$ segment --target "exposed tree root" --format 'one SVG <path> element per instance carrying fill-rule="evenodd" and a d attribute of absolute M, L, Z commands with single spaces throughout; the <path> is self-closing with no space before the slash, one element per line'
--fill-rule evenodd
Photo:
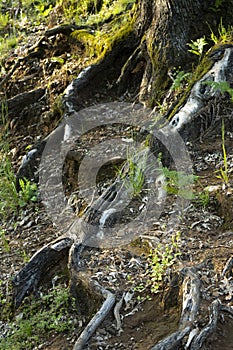
<path fill-rule="evenodd" d="M 187 335 L 190 330 L 190 326 L 187 326 L 187 327 L 183 329 L 180 331 L 174 332 L 174 333 L 158 343 L 158 344 L 152 347 L 151 350 L 169 350 L 176 349 L 177 347 L 180 343 L 183 338 Z"/>
<path fill-rule="evenodd" d="M 199 114 L 198 113 L 201 109 L 207 102 L 209 100 L 215 96 L 217 96 L 221 93 L 220 89 L 216 88 L 215 83 L 219 83 L 227 81 L 227 76 L 229 72 L 231 65 L 233 54 L 233 48 L 225 48 L 224 54 L 221 60 L 217 61 L 213 66 L 193 87 L 191 91 L 188 99 L 184 106 L 180 110 L 179 112 L 174 115 L 170 122 L 170 125 L 180 132 L 182 136 L 186 140 L 191 140 L 201 136 L 200 134 L 200 130 L 205 131 L 210 125 L 215 120 L 210 120 L 208 123 L 202 121 L 200 117 L 198 121 L 195 117 Z M 195 121 L 195 130 L 192 125 Z M 213 85 L 210 83 L 213 82 Z M 196 129 L 196 136 L 195 132 Z"/>
<path fill-rule="evenodd" d="M 8 116 L 10 120 L 16 117 L 19 117 L 24 108 L 29 106 L 29 105 L 33 104 L 39 100 L 45 95 L 46 91 L 46 90 L 42 88 L 39 88 L 34 90 L 22 93 L 19 94 L 14 97 L 7 100 L 5 102 L 7 106 L 8 114 Z"/>
<path fill-rule="evenodd" d="M 191 344 L 190 349 L 193 350 L 197 350 L 201 349 L 202 346 L 207 337 L 213 333 L 216 328 L 218 319 L 220 301 L 217 299 L 212 302 L 210 309 L 210 317 L 209 322 L 194 338 Z"/>
<path fill-rule="evenodd" d="M 187 268 L 179 273 L 186 275 L 183 282 L 183 304 L 179 328 L 178 330 L 159 342 L 150 349 L 153 350 L 168 350 L 177 349 L 177 345 L 182 345 L 185 349 L 194 350 L 200 350 L 207 339 L 216 329 L 219 313 L 222 312 L 233 314 L 233 308 L 223 305 L 219 299 L 214 300 L 211 304 L 209 313 L 210 313 L 208 324 L 202 329 L 197 328 L 198 321 L 197 317 L 200 309 L 200 281 L 197 273 L 198 267 L 193 267 L 191 268 Z"/>
<path fill-rule="evenodd" d="M 96 295 L 105 299 L 101 307 L 98 311 L 90 321 L 81 334 L 75 344 L 73 348 L 73 350 L 81 350 L 91 337 L 99 326 L 103 321 L 112 309 L 115 303 L 115 298 L 114 294 L 104 288 L 98 283 L 90 278 L 89 277 L 88 283 L 92 293 Z M 78 277 L 87 284 L 87 278 L 86 274 L 84 274 L 78 273 Z"/>
<path fill-rule="evenodd" d="M 65 257 L 68 256 L 68 251 L 72 244 L 72 240 L 67 237 L 65 238 L 60 238 L 56 240 L 50 244 L 44 247 L 33 255 L 29 262 L 16 276 L 13 281 L 13 284 L 15 292 L 14 295 L 16 308 L 19 307 L 26 295 L 33 291 L 36 291 L 36 289 L 41 280 L 52 267 L 56 266 L 56 264 Z"/>
<path fill-rule="evenodd" d="M 142 53 L 143 46 L 146 44 L 142 43 L 134 50 L 134 51 L 128 59 L 126 63 L 124 65 L 121 71 L 121 73 L 116 82 L 116 84 L 118 87 L 118 93 L 120 94 L 124 91 L 125 91 L 128 81 L 129 75 L 131 73 L 137 73 L 137 71 L 141 69 L 143 66 L 144 57 Z"/>
<path fill-rule="evenodd" d="M 192 329 L 192 325 L 196 318 L 199 309 L 200 299 L 200 281 L 196 273 L 194 268 L 188 268 L 180 273 L 186 275 L 183 282 L 183 306 L 180 321 L 179 330 L 170 335 L 151 348 L 151 350 L 171 350 L 176 348 L 180 344 L 184 337 L 188 335 L 188 334 Z"/>
<path fill-rule="evenodd" d="M 198 276 L 193 268 L 188 268 L 186 272 L 185 271 L 186 276 L 183 283 L 183 307 L 181 316 L 180 321 L 180 327 L 184 327 L 185 326 L 189 323 L 194 321 L 197 315 L 200 303 L 200 281 Z"/>

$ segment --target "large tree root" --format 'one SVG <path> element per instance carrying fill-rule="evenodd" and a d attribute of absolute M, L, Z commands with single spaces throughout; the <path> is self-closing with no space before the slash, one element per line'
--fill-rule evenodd
<path fill-rule="evenodd" d="M 179 330 L 170 335 L 151 348 L 151 350 L 171 350 L 176 348 L 176 346 L 180 344 L 183 339 L 192 329 L 192 324 L 196 318 L 199 307 L 200 301 L 200 281 L 196 273 L 194 268 L 188 268 L 181 273 L 186 275 L 183 284 L 183 306 L 181 315 L 180 322 Z"/>
<path fill-rule="evenodd" d="M 19 307 L 26 295 L 33 291 L 36 291 L 38 285 L 46 274 L 49 271 L 60 262 L 63 258 L 68 256 L 69 249 L 72 245 L 73 241 L 67 237 L 65 238 L 60 238 L 51 243 L 35 253 L 32 257 L 29 262 L 16 276 L 13 281 L 15 293 L 14 292 L 15 304 L 16 308 Z"/>
<path fill-rule="evenodd" d="M 219 313 L 222 312 L 233 314 L 233 307 L 228 307 L 222 304 L 218 298 L 211 303 L 209 310 L 209 323 L 202 329 L 197 328 L 198 320 L 198 315 L 200 307 L 200 281 L 197 272 L 198 268 L 193 267 L 191 268 L 187 268 L 179 273 L 186 275 L 183 282 L 183 305 L 180 320 L 180 324 L 178 330 L 159 342 L 150 349 L 153 350 L 174 350 L 181 345 L 186 349 L 193 350 L 200 350 L 207 339 L 216 329 Z"/>
<path fill-rule="evenodd" d="M 228 81 L 228 77 L 230 73 L 233 57 L 233 48 L 231 47 L 225 49 L 224 54 L 221 60 L 217 61 L 213 66 L 193 87 L 191 91 L 188 99 L 183 107 L 174 116 L 171 120 L 170 125 L 182 135 L 183 139 L 190 141 L 194 139 L 199 138 L 202 136 L 199 132 L 203 132 L 210 127 L 210 126 L 214 121 L 214 119 L 207 121 L 199 117 L 197 120 L 198 113 L 210 99 L 217 96 L 221 94 L 221 89 L 216 88 L 216 84 Z"/>

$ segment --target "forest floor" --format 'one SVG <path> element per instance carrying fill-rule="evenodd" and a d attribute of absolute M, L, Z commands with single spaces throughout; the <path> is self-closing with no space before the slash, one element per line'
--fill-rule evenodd
<path fill-rule="evenodd" d="M 122 329 L 116 330 L 116 320 L 113 314 L 109 315 L 90 341 L 86 349 L 105 349 L 148 350 L 161 339 L 177 329 L 180 316 L 182 298 L 179 287 L 179 280 L 171 293 L 170 285 L 176 275 L 183 267 L 194 266 L 205 261 L 204 266 L 198 272 L 201 283 L 202 306 L 198 317 L 199 327 L 203 327 L 209 320 L 208 307 L 213 299 L 219 298 L 224 304 L 232 305 L 233 291 L 233 279 L 232 272 L 228 279 L 220 276 L 233 251 L 232 189 L 233 163 L 233 132 L 226 130 L 225 139 L 230 182 L 227 188 L 223 189 L 224 183 L 215 171 L 223 167 L 221 127 L 213 134 L 188 146 L 193 164 L 194 174 L 199 177 L 193 188 L 194 197 L 175 224 L 171 220 L 176 195 L 169 195 L 161 216 L 149 231 L 127 246 L 110 249 L 98 249 L 86 247 L 83 254 L 82 269 L 106 288 L 114 292 L 118 301 L 126 294 L 121 311 Z M 14 166 L 16 172 L 29 147 L 45 137 L 59 124 L 62 112 L 59 96 L 85 65 L 85 54 L 83 46 L 61 34 L 47 38 L 44 44 L 45 50 L 39 55 L 29 55 L 28 51 L 38 40 L 38 29 L 27 36 L 28 40 L 9 53 L 5 61 L 6 73 L 13 67 L 19 56 L 28 57 L 15 71 L 6 83 L 2 99 L 8 100 L 22 93 L 41 88 L 45 89 L 43 96 L 29 105 L 26 98 L 16 112 L 9 110 L 9 144 Z M 38 201 L 27 206 L 21 213 L 15 214 L 1 225 L 6 234 L 0 245 L 1 269 L 1 299 L 10 294 L 9 282 L 36 251 L 59 236 L 42 203 Z M 161 286 L 160 293 L 153 294 L 148 287 L 148 253 L 160 243 L 171 245 L 172 237 L 179 232 L 179 246 L 180 254 L 171 270 L 167 270 L 165 279 Z M 74 343 L 87 321 L 86 316 L 73 315 L 75 330 L 70 334 L 53 332 L 42 338 L 33 349 L 62 350 L 71 349 Z M 208 340 L 202 348 L 208 350 L 233 349 L 233 318 L 227 315 L 219 319 L 216 332 Z M 95 94 L 86 104 L 95 104 L 106 100 L 107 89 Z M 68 284 L 67 275 L 58 273 L 54 283 Z M 4 318 L 0 323 L 0 332 L 4 335 L 7 327 Z M 198 196 L 206 187 L 210 188 L 207 197 Z M 122 100 L 129 100 L 129 95 L 125 95 Z M 52 288 L 50 284 L 47 280 L 46 288 Z M 110 101 L 115 96 L 109 96 Z M 232 115 L 232 109 L 228 114 Z"/>

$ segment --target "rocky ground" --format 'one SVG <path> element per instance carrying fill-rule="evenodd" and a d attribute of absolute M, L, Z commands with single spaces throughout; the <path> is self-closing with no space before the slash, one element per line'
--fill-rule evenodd
<path fill-rule="evenodd" d="M 177 330 L 181 309 L 182 292 L 179 280 L 173 286 L 175 278 L 182 268 L 203 263 L 198 272 L 201 283 L 201 307 L 197 322 L 200 328 L 209 322 L 208 308 L 212 300 L 219 298 L 225 305 L 232 306 L 233 291 L 232 268 L 224 277 L 222 273 L 228 261 L 232 258 L 233 246 L 232 212 L 233 136 L 232 129 L 227 128 L 225 133 L 229 181 L 227 185 L 219 176 L 219 170 L 223 165 L 221 125 L 214 131 L 193 143 L 188 145 L 195 175 L 199 176 L 193 187 L 194 198 L 179 216 L 174 216 L 176 195 L 169 195 L 160 219 L 156 221 L 151 229 L 129 245 L 112 249 L 104 250 L 85 247 L 82 260 L 82 269 L 102 285 L 116 294 L 117 302 L 122 301 L 120 312 L 121 326 L 117 328 L 117 318 L 112 312 L 106 319 L 94 335 L 85 349 L 96 350 L 106 349 L 146 350 L 173 331 Z M 26 57 L 8 78 L 1 96 L 10 104 L 13 98 L 12 106 L 9 110 L 9 132 L 10 148 L 16 172 L 19 167 L 22 158 L 27 152 L 29 146 L 34 144 L 49 134 L 59 123 L 62 113 L 62 105 L 60 95 L 85 65 L 84 49 L 80 43 L 70 40 L 63 34 L 52 35 L 44 39 L 44 45 L 40 52 L 32 48 L 38 41 L 38 27 L 14 50 L 10 52 L 4 63 L 7 75 L 14 66 L 19 56 Z M 1 265 L 1 279 L 2 299 L 11 294 L 10 281 L 36 251 L 59 236 L 44 208 L 42 202 L 29 204 L 19 215 L 14 215 L 1 225 L 6 233 L 0 247 Z M 160 243 L 164 245 L 171 244 L 172 236 L 180 233 L 179 246 L 180 255 L 171 269 L 167 270 L 160 288 L 160 293 L 152 294 L 148 285 L 149 276 L 148 269 L 148 252 Z M 74 343 L 87 321 L 86 316 L 74 315 L 75 331 L 71 334 L 49 334 L 48 339 L 42 339 L 36 349 L 60 350 L 71 349 Z M 233 323 L 232 315 L 224 314 L 220 315 L 216 331 L 202 347 L 207 350 L 233 349 L 232 327 Z M 114 95 L 109 95 L 105 88 L 87 101 L 83 101 L 83 106 L 114 99 Z M 20 94 L 42 89 L 42 93 L 28 102 L 29 95 L 25 95 L 19 103 Z M 109 168 L 101 176 L 102 187 L 109 183 Z M 62 276 L 57 272 L 56 283 L 68 283 L 67 276 Z M 4 336 L 6 330 L 6 320 L 0 322 L 0 330 Z M 227 102 L 228 107 L 227 118 L 232 121 L 232 106 Z M 127 94 L 121 98 L 128 101 L 131 95 Z M 69 196 L 73 188 L 69 182 Z M 51 284 L 47 283 L 47 288 L 51 288 Z"/>

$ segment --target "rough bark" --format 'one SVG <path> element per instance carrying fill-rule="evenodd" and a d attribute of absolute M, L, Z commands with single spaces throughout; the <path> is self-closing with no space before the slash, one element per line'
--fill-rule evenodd
<path fill-rule="evenodd" d="M 153 19 L 146 35 L 146 44 L 148 57 L 147 62 L 147 66 L 145 70 L 140 91 L 140 97 L 141 101 L 150 100 L 153 104 L 153 100 L 161 97 L 161 93 L 166 89 L 169 83 L 168 70 L 180 66 L 190 68 L 191 56 L 188 50 L 187 43 L 200 37 L 210 34 L 209 23 L 214 31 L 220 22 L 221 15 L 213 12 L 210 2 L 198 0 L 192 1 L 186 1 L 180 0 L 178 1 L 164 0 L 153 2 Z M 223 23 L 229 23 L 232 16 L 232 2 L 230 1 L 226 6 L 229 12 L 224 14 Z"/>
<path fill-rule="evenodd" d="M 60 238 L 48 245 L 44 247 L 33 255 L 29 262 L 16 276 L 13 281 L 15 293 L 14 292 L 15 306 L 16 308 L 19 307 L 26 295 L 33 291 L 36 291 L 38 285 L 47 273 L 63 259 L 68 257 L 69 248 L 70 248 L 72 244 L 72 240 L 67 237 L 65 238 Z"/>
<path fill-rule="evenodd" d="M 35 103 L 42 98 L 45 94 L 46 90 L 44 88 L 40 88 L 31 91 L 19 94 L 5 101 L 1 101 L 0 100 L 1 106 L 3 102 L 7 106 L 8 118 L 11 120 L 17 117 L 18 119 L 20 115 L 24 108 L 30 106 L 30 105 Z"/>

